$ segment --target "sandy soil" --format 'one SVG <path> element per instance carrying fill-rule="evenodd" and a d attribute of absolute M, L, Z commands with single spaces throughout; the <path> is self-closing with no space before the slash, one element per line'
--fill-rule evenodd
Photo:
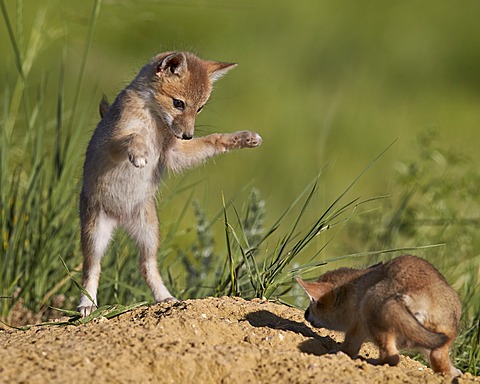
<path fill-rule="evenodd" d="M 75 326 L 35 326 L 25 331 L 0 329 L 0 383 L 66 383 L 71 382 L 96 383 L 326 383 L 450 383 L 453 379 L 434 374 L 428 367 L 403 356 L 399 367 L 375 366 L 359 360 L 352 360 L 345 355 L 327 354 L 343 339 L 340 334 L 311 328 L 304 323 L 302 312 L 285 306 L 257 300 L 247 301 L 237 298 L 209 298 L 139 308 L 109 320 L 102 318 L 85 325 Z M 480 383 L 480 379 L 464 373 L 455 383 Z M 367 343 L 360 353 L 366 357 L 376 357 L 377 350 Z"/>

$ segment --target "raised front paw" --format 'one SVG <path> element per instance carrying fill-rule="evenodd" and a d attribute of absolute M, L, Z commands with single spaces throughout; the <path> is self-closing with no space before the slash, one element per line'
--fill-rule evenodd
<path fill-rule="evenodd" d="M 145 167 L 148 161 L 148 152 L 147 148 L 143 145 L 136 145 L 133 147 L 129 148 L 127 152 L 129 161 L 137 168 L 141 168 Z"/>
<path fill-rule="evenodd" d="M 242 148 L 249 147 L 251 148 L 259 146 L 262 144 L 262 139 L 260 135 L 256 133 L 248 131 L 240 131 L 232 134 L 232 143 L 234 148 Z"/>

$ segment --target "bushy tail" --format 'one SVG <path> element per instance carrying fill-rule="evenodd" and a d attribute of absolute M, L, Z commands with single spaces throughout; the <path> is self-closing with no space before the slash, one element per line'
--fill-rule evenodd
<path fill-rule="evenodd" d="M 414 343 L 416 347 L 420 347 L 430 349 L 435 349 L 440 347 L 446 343 L 449 339 L 449 337 L 443 333 L 439 333 L 431 331 L 426 328 L 419 322 L 414 314 L 410 310 L 401 296 L 390 300 L 386 305 L 386 311 L 389 323 L 394 326 L 397 332 L 402 335 L 407 343 Z"/>

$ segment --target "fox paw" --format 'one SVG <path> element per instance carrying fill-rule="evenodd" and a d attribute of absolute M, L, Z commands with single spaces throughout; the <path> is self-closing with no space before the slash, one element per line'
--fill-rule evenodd
<path fill-rule="evenodd" d="M 146 148 L 144 147 L 136 147 L 138 148 L 133 148 L 128 150 L 128 158 L 131 163 L 136 167 L 138 168 L 142 168 L 146 166 L 148 162 L 147 157 L 148 159 L 148 152 Z"/>
<path fill-rule="evenodd" d="M 88 304 L 86 305 L 80 305 L 76 308 L 77 310 L 83 318 L 84 317 L 89 316 L 91 313 L 97 309 L 97 306 L 93 304 L 88 305 Z"/>
<path fill-rule="evenodd" d="M 158 301 L 158 303 L 172 303 L 179 302 L 179 300 L 174 297 L 168 297 L 164 299 Z"/>
<path fill-rule="evenodd" d="M 445 374 L 455 377 L 461 376 L 462 375 L 462 371 L 452 366 L 449 372 L 448 370 Z"/>
<path fill-rule="evenodd" d="M 232 143 L 234 148 L 251 148 L 259 146 L 262 144 L 262 139 L 260 135 L 256 133 L 248 131 L 240 131 L 233 134 L 232 139 Z"/>

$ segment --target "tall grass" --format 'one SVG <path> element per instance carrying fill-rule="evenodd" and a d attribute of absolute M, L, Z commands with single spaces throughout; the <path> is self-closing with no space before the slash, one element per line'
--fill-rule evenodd
<path fill-rule="evenodd" d="M 78 77 L 73 105 L 65 105 L 64 72 L 66 63 L 64 52 L 59 58 L 60 62 L 57 68 L 32 75 L 31 70 L 38 61 L 40 53 L 50 44 L 62 36 L 62 31 L 49 26 L 48 20 L 53 10 L 47 6 L 38 12 L 29 31 L 24 30 L 20 21 L 14 29 L 6 3 L 2 0 L 0 5 L 14 55 L 15 71 L 7 74 L 2 91 L 4 102 L 1 123 L 0 211 L 1 239 L 0 255 L 1 259 L 0 288 L 2 296 L 12 298 L 0 300 L 0 315 L 5 316 L 11 307 L 13 301 L 20 300 L 36 311 L 42 310 L 52 296 L 65 291 L 65 285 L 70 281 L 61 277 L 62 273 L 58 270 L 59 256 L 72 261 L 78 253 L 76 196 L 78 188 L 80 158 L 83 152 L 81 146 L 77 145 L 82 126 L 86 125 L 87 111 L 77 111 L 84 69 L 82 64 Z M 92 13 L 86 47 L 82 55 L 82 63 L 86 61 L 100 2 L 96 2 Z M 18 19 L 23 15 L 23 2 L 19 1 L 16 9 Z"/>

